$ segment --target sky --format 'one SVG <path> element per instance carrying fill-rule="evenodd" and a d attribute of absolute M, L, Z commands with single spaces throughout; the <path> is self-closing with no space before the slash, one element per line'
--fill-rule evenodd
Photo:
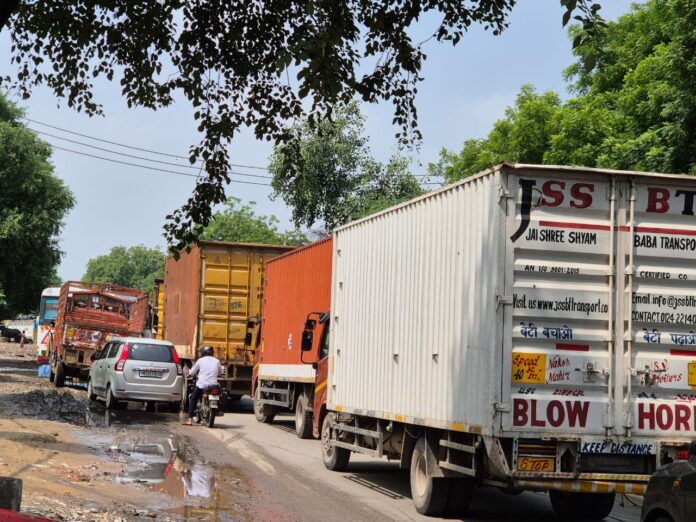
<path fill-rule="evenodd" d="M 465 139 L 484 137 L 514 99 L 521 85 L 531 82 L 539 91 L 554 90 L 567 97 L 562 71 L 573 62 L 571 44 L 561 23 L 563 11 L 558 0 L 520 1 L 509 18 L 510 27 L 498 37 L 477 27 L 471 29 L 457 47 L 430 41 L 425 48 L 427 56 L 417 101 L 423 144 L 412 153 L 414 174 L 426 174 L 428 163 L 436 161 L 442 147 L 458 151 Z M 106 161 L 56 149 L 53 158 L 56 175 L 65 181 L 75 195 L 76 204 L 65 221 L 60 243 L 64 254 L 58 273 L 63 280 L 80 279 L 90 258 L 107 253 L 115 245 L 166 246 L 161 232 L 165 216 L 186 202 L 195 184 L 195 178 L 164 173 Z M 95 155 L 184 172 L 196 172 L 186 168 L 187 161 L 169 157 L 152 155 L 95 141 L 64 132 L 70 131 L 131 146 L 183 156 L 199 138 L 190 107 L 185 99 L 177 99 L 172 107 L 161 110 L 129 109 L 121 96 L 117 82 L 96 84 L 94 96 L 104 107 L 105 117 L 88 117 L 70 109 L 47 89 L 37 89 L 29 100 L 20 102 L 32 128 L 53 135 L 123 152 L 172 162 L 182 167 L 160 165 L 92 149 L 43 134 L 43 138 L 54 145 Z M 396 150 L 391 103 L 363 107 L 372 153 L 379 160 L 386 161 Z M 293 228 L 290 222 L 291 211 L 280 199 L 270 200 L 271 187 L 232 182 L 227 188 L 227 195 L 256 202 L 257 213 L 277 215 L 282 229 Z M 256 141 L 251 132 L 243 131 L 231 145 L 231 162 L 244 165 L 266 168 L 272 149 L 271 143 Z M 628 11 L 631 2 L 624 0 L 602 1 L 602 13 L 606 19 L 613 19 Z M 13 72 L 9 65 L 9 40 L 5 31 L 0 40 L 0 75 Z M 435 18 L 424 18 L 414 32 L 426 34 L 435 28 Z M 268 175 L 264 170 L 236 167 L 235 171 L 256 175 Z M 264 179 L 233 176 L 237 180 L 268 182 Z"/>

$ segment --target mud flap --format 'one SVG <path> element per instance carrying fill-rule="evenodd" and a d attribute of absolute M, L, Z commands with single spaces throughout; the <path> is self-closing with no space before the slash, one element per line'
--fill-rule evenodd
<path fill-rule="evenodd" d="M 426 471 L 429 477 L 438 478 L 443 478 L 448 476 L 443 469 L 439 466 L 438 461 L 440 434 L 440 432 L 426 431 L 425 438 Z"/>

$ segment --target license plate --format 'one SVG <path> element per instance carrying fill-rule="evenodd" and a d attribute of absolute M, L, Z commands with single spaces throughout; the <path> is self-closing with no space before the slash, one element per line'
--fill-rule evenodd
<path fill-rule="evenodd" d="M 142 370 L 141 369 L 139 373 L 140 377 L 144 377 L 161 378 L 162 376 L 162 372 L 156 371 Z"/>
<path fill-rule="evenodd" d="M 518 458 L 517 465 L 517 471 L 536 472 L 555 472 L 555 458 L 551 457 L 525 457 L 523 456 Z"/>

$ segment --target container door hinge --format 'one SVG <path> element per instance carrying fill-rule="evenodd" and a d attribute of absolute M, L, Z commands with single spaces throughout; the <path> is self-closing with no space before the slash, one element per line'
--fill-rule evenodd
<path fill-rule="evenodd" d="M 495 412 L 510 412 L 511 410 L 511 406 L 509 403 L 505 403 L 495 402 L 494 404 L 494 408 Z"/>
<path fill-rule="evenodd" d="M 508 199 L 512 199 L 513 197 L 508 190 L 506 186 L 502 184 L 498 186 L 498 191 L 499 199 L 504 199 L 502 198 Z"/>
<path fill-rule="evenodd" d="M 498 307 L 501 305 L 512 305 L 513 303 L 513 297 L 508 295 L 497 295 L 496 298 L 496 307 Z"/>

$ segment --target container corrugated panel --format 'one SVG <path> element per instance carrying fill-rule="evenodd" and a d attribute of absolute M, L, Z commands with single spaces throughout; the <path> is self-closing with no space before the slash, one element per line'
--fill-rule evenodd
<path fill-rule="evenodd" d="M 302 363 L 301 341 L 304 324 L 308 314 L 313 312 L 324 313 L 329 311 L 330 300 L 332 251 L 332 241 L 330 237 L 283 255 L 266 263 L 263 313 L 262 338 L 259 352 L 259 377 L 265 379 L 314 382 L 314 370 L 311 364 Z M 316 351 L 304 353 L 304 360 L 314 362 L 317 357 Z"/>
<path fill-rule="evenodd" d="M 497 306 L 497 297 L 503 286 L 504 256 L 505 199 L 500 197 L 504 181 L 499 170 L 427 195 L 379 214 L 337 229 L 334 236 L 334 248 L 329 408 L 358 412 L 396 420 L 490 432 L 494 405 L 500 393 L 500 363 L 503 306 Z"/>
<path fill-rule="evenodd" d="M 201 254 L 199 246 L 193 246 L 190 252 L 182 251 L 178 260 L 171 256 L 167 257 L 165 264 L 164 324 L 162 328 L 164 339 L 174 344 L 180 357 L 187 359 L 194 359 L 196 346 L 197 305 L 199 299 Z"/>
<path fill-rule="evenodd" d="M 174 344 L 183 358 L 194 359 L 199 346 L 208 345 L 215 347 L 217 357 L 229 364 L 251 365 L 256 338 L 248 347 L 244 344 L 249 322 L 259 323 L 261 317 L 262 293 L 265 262 L 294 248 L 283 246 L 218 242 L 202 242 L 188 253 L 182 252 L 178 261 L 169 256 L 165 264 L 165 338 Z M 258 327 L 248 329 L 255 333 Z"/>

